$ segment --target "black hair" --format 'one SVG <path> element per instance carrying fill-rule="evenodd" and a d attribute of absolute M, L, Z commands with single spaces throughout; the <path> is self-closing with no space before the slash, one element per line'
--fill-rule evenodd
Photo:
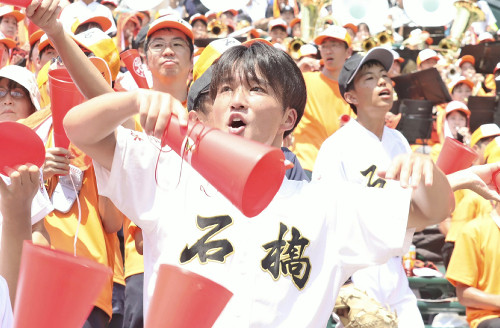
<path fill-rule="evenodd" d="M 293 128 L 295 128 L 303 115 L 306 102 L 306 86 L 301 71 L 291 57 L 285 52 L 263 42 L 255 42 L 250 45 L 241 45 L 232 47 L 223 53 L 221 57 L 214 63 L 214 72 L 211 80 L 209 93 L 212 102 L 215 100 L 219 86 L 228 80 L 230 80 L 235 76 L 239 76 L 245 79 L 247 83 L 260 80 L 259 75 L 270 85 L 276 95 L 280 100 L 284 110 L 288 108 L 294 108 L 297 112 L 297 119 Z M 294 129 L 284 132 L 284 137 L 288 136 Z"/>
<path fill-rule="evenodd" d="M 188 36 L 183 33 L 185 35 L 189 48 L 191 57 L 193 56 L 194 50 L 193 40 Z M 151 36 L 149 36 L 148 38 L 147 36 L 146 42 L 144 46 L 144 50 L 146 54 L 146 59 L 147 57 L 147 51 L 151 40 Z M 163 29 L 159 29 L 152 34 L 154 34 L 159 31 L 165 30 L 169 31 L 174 30 L 180 31 L 180 30 L 172 28 L 161 28 Z"/>
<path fill-rule="evenodd" d="M 498 136 L 492 136 L 488 137 L 485 137 L 477 141 L 475 145 L 477 145 L 479 147 L 489 144 L 492 140 L 496 138 Z"/>
<path fill-rule="evenodd" d="M 366 68 L 370 68 L 376 66 L 380 66 L 386 68 L 378 61 L 373 59 L 364 63 L 359 69 L 356 74 L 352 79 L 350 83 L 346 86 L 344 94 L 349 91 L 354 89 L 354 84 L 356 77 L 356 75 L 364 69 Z M 354 104 L 348 103 L 356 115 L 357 113 L 357 108 Z"/>
<path fill-rule="evenodd" d="M 204 92 L 199 94 L 199 95 L 196 99 L 193 105 L 193 110 L 197 112 L 200 112 L 206 115 L 207 115 L 209 111 L 207 107 L 207 103 L 210 101 L 211 103 L 211 100 L 208 92 Z"/>
<path fill-rule="evenodd" d="M 192 25 L 194 28 L 194 24 L 199 21 L 200 22 L 204 24 L 206 28 L 207 26 L 208 28 L 208 24 L 205 20 L 201 19 L 195 19 L 197 20 L 193 21 Z"/>
<path fill-rule="evenodd" d="M 87 22 L 87 23 L 79 25 L 75 31 L 74 34 L 76 35 L 91 29 L 93 28 L 97 28 L 104 32 L 100 24 L 96 22 Z"/>
<path fill-rule="evenodd" d="M 55 48 L 51 45 L 49 44 L 46 46 L 39 52 L 38 57 L 41 60 L 43 54 L 49 50 L 55 50 Z"/>

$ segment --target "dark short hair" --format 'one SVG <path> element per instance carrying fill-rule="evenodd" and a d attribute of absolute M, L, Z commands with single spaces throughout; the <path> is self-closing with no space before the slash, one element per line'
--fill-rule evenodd
<path fill-rule="evenodd" d="M 360 72 L 366 68 L 370 68 L 374 66 L 379 66 L 383 67 L 383 64 L 376 60 L 369 60 L 361 66 L 356 75 L 360 74 L 358 73 Z M 356 77 L 355 75 L 351 82 L 347 85 L 344 93 L 354 89 L 354 84 Z M 356 115 L 357 113 L 357 108 L 354 104 L 348 103 Z"/>
<path fill-rule="evenodd" d="M 43 54 L 49 50 L 55 50 L 55 48 L 51 45 L 49 44 L 46 46 L 39 52 L 38 57 L 40 59 L 42 58 Z"/>
<path fill-rule="evenodd" d="M 144 46 L 144 50 L 146 54 L 146 58 L 147 56 L 147 52 L 151 38 L 153 35 L 159 31 L 167 30 L 168 31 L 175 30 L 179 31 L 181 30 L 170 28 L 161 28 L 156 31 L 146 39 L 146 42 Z M 193 40 L 189 37 L 183 33 L 186 38 L 189 48 L 191 57 L 193 56 L 194 50 Z"/>
<path fill-rule="evenodd" d="M 213 102 L 217 95 L 217 91 L 220 85 L 236 76 L 244 77 L 247 83 L 253 81 L 259 81 L 259 75 L 261 74 L 271 87 L 283 106 L 283 111 L 287 108 L 294 108 L 297 112 L 297 119 L 293 128 L 295 128 L 303 115 L 306 102 L 306 86 L 301 72 L 291 57 L 285 52 L 263 42 L 255 42 L 248 45 L 241 45 L 232 47 L 224 52 L 220 58 L 215 62 L 214 71 L 210 85 L 210 96 Z M 294 129 L 284 132 L 284 137 L 290 134 Z"/>

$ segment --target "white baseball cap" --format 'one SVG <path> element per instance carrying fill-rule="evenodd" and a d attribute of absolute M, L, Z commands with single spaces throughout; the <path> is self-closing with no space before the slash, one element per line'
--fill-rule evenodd
<path fill-rule="evenodd" d="M 32 103 L 36 110 L 40 110 L 40 94 L 36 80 L 34 74 L 26 68 L 16 65 L 9 65 L 0 69 L 0 78 L 6 78 L 18 83 L 25 88 L 28 92 Z"/>

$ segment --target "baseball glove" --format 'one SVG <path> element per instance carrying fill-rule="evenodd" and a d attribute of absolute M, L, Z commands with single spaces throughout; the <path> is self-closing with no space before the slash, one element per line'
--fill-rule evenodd
<path fill-rule="evenodd" d="M 352 284 L 347 284 L 340 289 L 338 297 L 335 304 L 334 313 L 338 315 L 345 328 L 373 328 L 377 327 L 398 328 L 398 324 L 397 315 L 388 308 L 385 307 L 376 300 L 368 296 L 366 292 L 357 288 Z"/>

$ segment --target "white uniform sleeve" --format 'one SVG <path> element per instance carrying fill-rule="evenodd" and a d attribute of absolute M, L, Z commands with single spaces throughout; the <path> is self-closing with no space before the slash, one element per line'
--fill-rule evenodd
<path fill-rule="evenodd" d="M 0 275 L 0 327 L 5 328 L 9 328 L 13 327 L 13 316 L 12 309 L 10 301 L 8 285 L 4 278 Z"/>
<path fill-rule="evenodd" d="M 169 189 L 176 184 L 164 180 L 162 175 L 168 166 L 164 159 L 172 157 L 173 151 L 160 155 L 160 150 L 146 134 L 119 127 L 117 131 L 117 139 L 111 171 L 107 170 L 96 162 L 94 164 L 97 184 L 99 193 L 111 199 L 116 206 L 132 221 L 145 231 L 156 228 L 157 218 L 152 212 L 154 202 L 160 201 L 156 199 L 158 188 Z"/>

